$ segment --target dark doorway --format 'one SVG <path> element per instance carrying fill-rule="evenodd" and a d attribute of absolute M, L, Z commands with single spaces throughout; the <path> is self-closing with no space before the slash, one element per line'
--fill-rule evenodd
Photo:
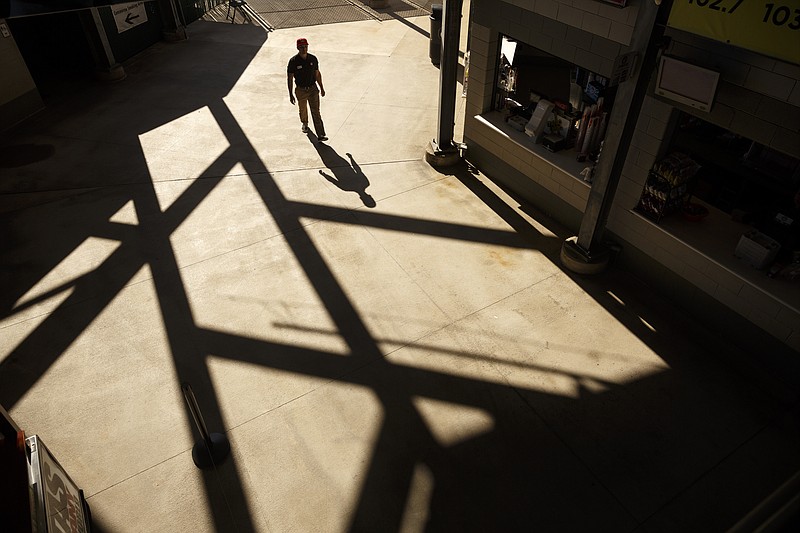
<path fill-rule="evenodd" d="M 92 53 L 83 28 L 80 11 L 65 12 L 7 19 L 7 21 L 22 56 L 43 99 L 55 94 L 57 89 L 65 83 L 86 78 L 93 71 L 94 65 Z"/>

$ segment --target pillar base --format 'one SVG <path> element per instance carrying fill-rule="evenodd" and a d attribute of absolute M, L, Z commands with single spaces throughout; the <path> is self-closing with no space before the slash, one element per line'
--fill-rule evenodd
<path fill-rule="evenodd" d="M 565 240 L 562 246 L 560 257 L 562 265 L 569 270 L 578 274 L 592 275 L 597 274 L 605 270 L 609 264 L 610 256 L 610 249 L 604 249 L 594 253 L 590 253 L 577 245 L 577 237 L 573 236 Z"/>
<path fill-rule="evenodd" d="M 446 149 L 439 149 L 435 141 L 432 141 L 426 148 L 425 159 L 430 165 L 437 168 L 442 167 L 449 167 L 458 164 L 461 160 L 461 156 L 458 148 L 454 145 Z"/>
<path fill-rule="evenodd" d="M 192 450 L 192 457 L 196 466 L 201 469 L 210 469 L 215 466 L 223 463 L 230 453 L 230 443 L 225 435 L 217 433 L 211 433 L 209 436 L 209 442 L 202 440 L 198 441 L 194 446 Z"/>
<path fill-rule="evenodd" d="M 95 71 L 95 76 L 98 80 L 108 82 L 113 82 L 120 81 L 126 78 L 126 73 L 122 65 L 116 64 L 105 69 Z"/>
<path fill-rule="evenodd" d="M 167 31 L 162 32 L 163 39 L 167 42 L 178 42 L 183 41 L 189 39 L 185 27 L 182 26 L 173 30 Z"/>

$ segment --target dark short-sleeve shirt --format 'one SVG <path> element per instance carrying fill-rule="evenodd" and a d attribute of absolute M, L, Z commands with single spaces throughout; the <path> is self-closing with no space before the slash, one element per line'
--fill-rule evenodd
<path fill-rule="evenodd" d="M 294 74 L 296 85 L 302 87 L 308 87 L 314 85 L 316 80 L 316 71 L 319 69 L 317 57 L 309 53 L 304 60 L 298 53 L 290 59 L 287 68 L 287 74 Z"/>

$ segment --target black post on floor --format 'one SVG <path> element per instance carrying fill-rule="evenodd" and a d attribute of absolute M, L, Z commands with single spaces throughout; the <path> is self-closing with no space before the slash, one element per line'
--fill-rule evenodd
<path fill-rule="evenodd" d="M 193 419 L 202 438 L 202 440 L 196 443 L 193 448 L 192 453 L 193 461 L 198 468 L 207 469 L 224 462 L 230 452 L 230 445 L 228 440 L 223 434 L 217 433 L 209 433 L 198 404 L 190 384 L 185 382 L 182 385 L 182 390 Z"/>

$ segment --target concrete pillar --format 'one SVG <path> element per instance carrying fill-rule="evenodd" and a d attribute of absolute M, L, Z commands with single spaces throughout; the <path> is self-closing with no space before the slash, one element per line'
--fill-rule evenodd
<path fill-rule="evenodd" d="M 562 247 L 561 258 L 563 265 L 574 272 L 588 274 L 602 271 L 609 262 L 609 250 L 603 240 L 603 235 L 627 154 L 627 148 L 630 144 L 649 83 L 650 76 L 655 67 L 671 2 L 656 5 L 653 0 L 646 0 L 639 4 L 639 13 L 630 47 L 623 53 L 638 52 L 639 65 L 631 78 L 619 85 L 613 108 L 609 118 L 608 133 L 602 147 L 602 152 L 595 168 L 594 178 L 578 235 L 567 239 Z"/>
<path fill-rule="evenodd" d="M 186 29 L 178 13 L 178 6 L 176 6 L 176 0 L 159 0 L 159 6 L 162 14 L 163 26 L 163 36 L 165 41 L 174 42 L 181 41 L 187 39 L 187 34 Z"/>
<path fill-rule="evenodd" d="M 443 10 L 442 33 L 442 51 L 440 59 L 439 94 L 437 133 L 435 138 L 426 152 L 426 159 L 432 166 L 448 166 L 454 164 L 460 160 L 459 151 L 453 141 L 455 118 L 455 104 L 457 80 L 458 58 L 460 41 L 461 19 L 463 0 L 445 0 Z"/>
<path fill-rule="evenodd" d="M 95 63 L 95 74 L 97 78 L 106 81 L 118 81 L 124 79 L 126 76 L 123 66 L 116 61 L 114 54 L 107 37 L 106 31 L 98 10 L 99 8 L 94 7 L 87 10 L 82 11 L 80 15 L 80 19 L 89 43 Z"/>

